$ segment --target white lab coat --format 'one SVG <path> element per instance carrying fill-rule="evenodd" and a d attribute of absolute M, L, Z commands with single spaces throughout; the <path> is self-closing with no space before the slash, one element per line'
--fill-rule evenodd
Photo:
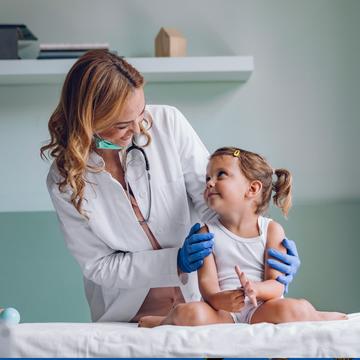
<path fill-rule="evenodd" d="M 79 264 L 83 273 L 85 290 L 93 321 L 128 321 L 134 317 L 144 300 L 150 288 L 159 287 L 180 286 L 186 301 L 194 301 L 200 299 L 196 272 L 191 273 L 185 281 L 177 275 L 177 253 L 195 220 L 207 221 L 214 215 L 207 207 L 203 199 L 203 192 L 205 185 L 205 172 L 209 154 L 200 139 L 183 115 L 175 107 L 148 105 L 146 109 L 152 116 L 153 124 L 149 131 L 152 137 L 152 143 L 144 148 L 150 163 L 152 198 L 151 216 L 148 225 L 162 248 L 154 251 L 147 236 L 138 222 L 124 189 L 107 171 L 98 173 L 86 172 L 86 178 L 89 182 L 86 186 L 83 207 L 88 212 L 89 220 L 84 219 L 70 202 L 71 191 L 60 194 L 57 183 L 60 178 L 56 165 L 52 164 L 47 180 L 48 189 L 68 248 Z M 129 183 L 144 217 L 148 203 L 146 183 L 140 179 Z M 103 159 L 94 152 L 90 155 L 89 164 L 103 165 Z"/>

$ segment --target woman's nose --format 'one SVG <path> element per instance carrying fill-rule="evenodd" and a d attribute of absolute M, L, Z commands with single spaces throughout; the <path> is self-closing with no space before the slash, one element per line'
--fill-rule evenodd
<path fill-rule="evenodd" d="M 141 130 L 140 127 L 140 123 L 142 120 L 143 119 L 138 119 L 134 121 L 133 124 L 132 129 L 135 134 L 140 134 Z"/>

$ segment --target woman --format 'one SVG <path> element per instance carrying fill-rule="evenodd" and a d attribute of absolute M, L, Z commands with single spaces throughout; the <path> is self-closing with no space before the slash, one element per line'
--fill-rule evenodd
<path fill-rule="evenodd" d="M 79 264 L 83 273 L 86 296 L 90 307 L 93 321 L 136 321 L 144 315 L 164 315 L 179 303 L 198 300 L 200 296 L 195 271 L 202 266 L 204 258 L 212 252 L 213 236 L 209 234 L 196 234 L 201 225 L 195 224 L 186 238 L 190 224 L 199 218 L 206 222 L 214 215 L 205 204 L 202 194 L 204 184 L 208 152 L 183 115 L 174 107 L 146 105 L 143 90 L 144 80 L 140 73 L 124 60 L 107 51 L 97 50 L 87 53 L 76 62 L 68 74 L 63 87 L 60 102 L 49 121 L 50 142 L 40 150 L 42 157 L 48 149 L 54 160 L 47 177 L 47 186 L 63 232 L 67 246 Z M 288 251 L 286 258 L 280 253 L 274 253 L 282 263 L 276 262 L 274 266 L 281 269 L 284 275 L 278 279 L 288 285 L 300 264 L 293 241 L 285 240 Z"/>

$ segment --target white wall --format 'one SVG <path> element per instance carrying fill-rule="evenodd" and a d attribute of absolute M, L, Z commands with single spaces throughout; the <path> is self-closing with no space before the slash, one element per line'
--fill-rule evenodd
<path fill-rule="evenodd" d="M 42 42 L 110 42 L 111 48 L 126 56 L 153 56 L 153 40 L 161 26 L 177 27 L 188 38 L 188 56 L 205 55 L 253 55 L 255 59 L 255 72 L 245 85 L 226 83 L 148 84 L 146 90 L 148 102 L 165 103 L 177 106 L 184 112 L 210 150 L 222 145 L 234 145 L 260 152 L 268 158 L 274 167 L 287 166 L 295 176 L 295 201 L 302 202 L 355 198 L 360 198 L 360 173 L 358 162 L 360 126 L 359 81 L 360 46 L 358 36 L 360 28 L 360 0 L 271 0 L 181 1 L 123 1 L 67 0 L 59 2 L 40 0 L 0 0 L 0 23 L 25 23 Z M 61 85 L 42 85 L 38 86 L 0 86 L 0 150 L 3 160 L 0 172 L 0 211 L 35 211 L 52 209 L 45 187 L 45 178 L 48 165 L 39 160 L 39 147 L 47 137 L 47 121 L 58 100 Z"/>

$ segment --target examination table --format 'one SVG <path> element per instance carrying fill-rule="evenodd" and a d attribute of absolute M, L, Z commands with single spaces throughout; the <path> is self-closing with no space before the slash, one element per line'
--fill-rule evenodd
<path fill-rule="evenodd" d="M 119 323 L 26 323 L 10 326 L 0 325 L 0 357 L 200 357 L 270 357 L 274 358 L 297 357 L 347 358 L 360 357 L 360 313 L 350 314 L 348 321 L 307 322 L 289 323 L 276 325 L 264 323 L 254 325 L 240 324 L 226 324 L 191 327 L 163 326 L 151 329 L 137 328 L 137 324 Z"/>

